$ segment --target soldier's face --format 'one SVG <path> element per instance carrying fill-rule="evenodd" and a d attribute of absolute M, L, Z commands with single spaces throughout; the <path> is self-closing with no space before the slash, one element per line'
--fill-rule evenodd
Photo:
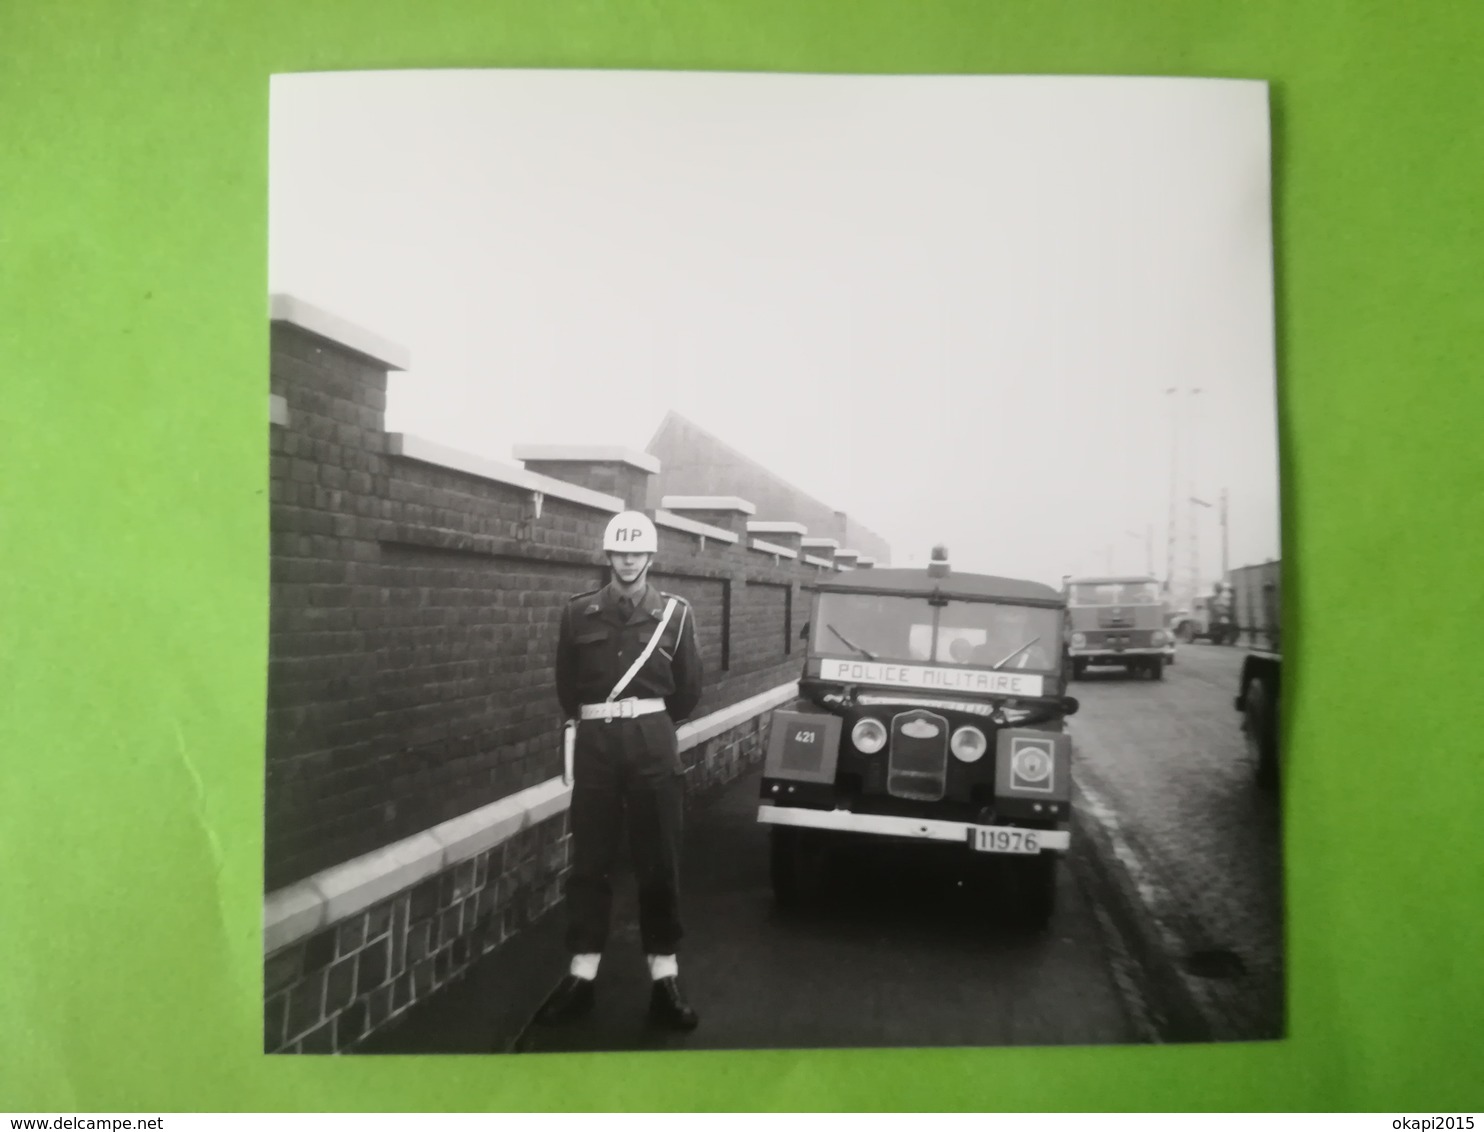
<path fill-rule="evenodd" d="M 649 565 L 650 555 L 643 553 L 610 553 L 608 557 L 615 576 L 624 585 L 631 585 L 643 578 Z"/>

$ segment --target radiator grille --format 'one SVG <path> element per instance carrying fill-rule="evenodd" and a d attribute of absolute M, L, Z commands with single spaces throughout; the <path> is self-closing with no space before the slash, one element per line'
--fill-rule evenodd
<path fill-rule="evenodd" d="M 890 737 L 887 790 L 890 795 L 905 799 L 932 801 L 940 800 L 945 796 L 949 735 L 949 723 L 944 717 L 924 710 L 914 710 L 897 714 L 892 721 Z"/>

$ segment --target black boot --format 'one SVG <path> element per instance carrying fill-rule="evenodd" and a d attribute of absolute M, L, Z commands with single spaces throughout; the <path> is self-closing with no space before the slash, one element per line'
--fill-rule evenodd
<path fill-rule="evenodd" d="M 536 1021 L 543 1024 L 560 1024 L 576 1020 L 590 1012 L 594 1003 L 594 981 L 568 974 L 562 981 L 538 1011 Z"/>
<path fill-rule="evenodd" d="M 689 1004 L 679 986 L 677 978 L 672 976 L 654 980 L 649 1012 L 651 1021 L 671 1029 L 688 1031 L 695 1029 L 699 1021 L 698 1015 Z"/>

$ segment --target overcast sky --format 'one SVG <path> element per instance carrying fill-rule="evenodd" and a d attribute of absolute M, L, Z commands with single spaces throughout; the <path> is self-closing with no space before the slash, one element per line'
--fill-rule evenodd
<path fill-rule="evenodd" d="M 887 538 L 900 565 L 942 540 L 959 568 L 1048 580 L 1079 571 L 1144 569 L 1146 529 L 1154 525 L 1156 570 L 1163 576 L 1170 489 L 1170 386 L 1188 387 L 1186 445 L 1196 494 L 1211 501 L 1229 491 L 1232 566 L 1279 554 L 1266 87 L 1255 83 L 1195 80 L 790 76 L 593 72 L 444 71 L 276 77 L 272 88 L 270 284 L 408 347 L 413 367 L 392 379 L 387 427 L 502 460 L 521 443 L 646 445 L 669 407 Z M 1219 559 L 1215 510 L 1202 513 L 1201 554 L 1208 580 Z"/>

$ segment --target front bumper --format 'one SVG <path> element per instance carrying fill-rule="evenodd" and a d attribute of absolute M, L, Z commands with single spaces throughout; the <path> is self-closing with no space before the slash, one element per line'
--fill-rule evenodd
<path fill-rule="evenodd" d="M 844 810 L 816 810 L 763 804 L 759 806 L 758 819 L 760 823 L 811 828 L 840 832 L 902 838 L 921 841 L 954 842 L 968 846 L 972 830 L 979 828 L 975 823 L 860 813 Z M 1042 851 L 1066 851 L 1070 845 L 1070 832 L 1066 830 L 1036 830 L 1036 837 Z"/>

